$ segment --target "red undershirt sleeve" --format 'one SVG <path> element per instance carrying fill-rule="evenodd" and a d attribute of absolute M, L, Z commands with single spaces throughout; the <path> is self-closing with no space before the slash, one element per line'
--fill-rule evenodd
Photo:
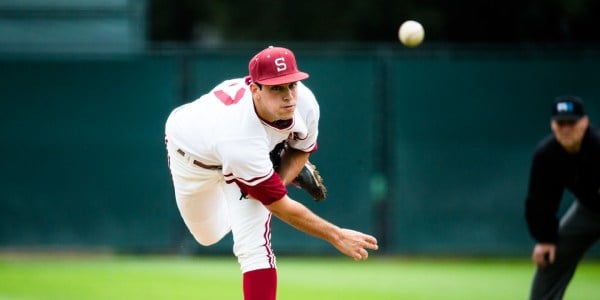
<path fill-rule="evenodd" d="M 281 180 L 280 176 L 275 172 L 273 172 L 272 176 L 266 180 L 254 186 L 250 186 L 243 183 L 237 180 L 234 180 L 243 193 L 250 195 L 252 198 L 256 199 L 265 205 L 268 205 L 284 197 L 287 193 L 287 191 Z"/>

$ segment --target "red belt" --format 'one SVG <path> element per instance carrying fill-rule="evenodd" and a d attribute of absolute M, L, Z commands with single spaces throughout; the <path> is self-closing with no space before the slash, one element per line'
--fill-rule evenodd
<path fill-rule="evenodd" d="M 201 167 L 205 169 L 212 170 L 221 170 L 222 168 L 222 166 L 215 166 L 207 165 L 197 160 L 194 160 L 192 161 L 194 165 Z M 179 149 L 177 149 L 177 152 L 181 155 L 185 157 L 186 155 L 186 154 L 183 150 Z"/>

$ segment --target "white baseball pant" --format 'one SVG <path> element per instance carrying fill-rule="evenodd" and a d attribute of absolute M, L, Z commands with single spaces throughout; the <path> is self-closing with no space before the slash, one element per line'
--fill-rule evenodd
<path fill-rule="evenodd" d="M 178 209 L 187 227 L 196 240 L 202 245 L 207 246 L 217 243 L 231 230 L 234 243 L 233 251 L 238 260 L 243 273 L 259 269 L 276 268 L 276 259 L 271 247 L 271 213 L 257 200 L 244 198 L 240 200 L 241 192 L 236 184 L 226 184 L 221 170 L 210 170 L 194 164 L 196 158 L 184 153 L 175 145 L 168 141 L 168 133 L 167 131 L 166 140 L 169 163 Z"/>

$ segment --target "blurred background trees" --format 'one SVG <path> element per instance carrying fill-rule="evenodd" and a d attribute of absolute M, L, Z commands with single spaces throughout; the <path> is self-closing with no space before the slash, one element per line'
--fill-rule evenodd
<path fill-rule="evenodd" d="M 352 42 L 395 41 L 397 27 L 405 19 L 416 19 L 425 25 L 428 41 L 450 42 L 499 43 L 532 42 L 575 43 L 600 41 L 599 24 L 600 2 L 591 0 L 508 0 L 502 1 L 480 0 L 456 0 L 452 1 L 430 0 L 415 1 L 363 0 L 330 1 L 322 0 L 285 1 L 188 0 L 148 0 L 148 38 L 154 42 L 174 41 L 179 42 L 197 42 L 205 44 L 216 44 L 226 41 L 251 41 L 274 40 L 299 41 L 348 41 Z"/>

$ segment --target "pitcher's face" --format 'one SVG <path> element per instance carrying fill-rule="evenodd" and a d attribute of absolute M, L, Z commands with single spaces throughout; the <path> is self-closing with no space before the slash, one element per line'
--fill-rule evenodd
<path fill-rule="evenodd" d="M 257 112 L 261 118 L 269 122 L 273 122 L 279 120 L 288 120 L 293 118 L 296 107 L 297 97 L 297 82 L 283 84 L 270 86 L 268 85 L 263 85 L 261 89 L 255 84 L 250 85 L 255 105 Z"/>

